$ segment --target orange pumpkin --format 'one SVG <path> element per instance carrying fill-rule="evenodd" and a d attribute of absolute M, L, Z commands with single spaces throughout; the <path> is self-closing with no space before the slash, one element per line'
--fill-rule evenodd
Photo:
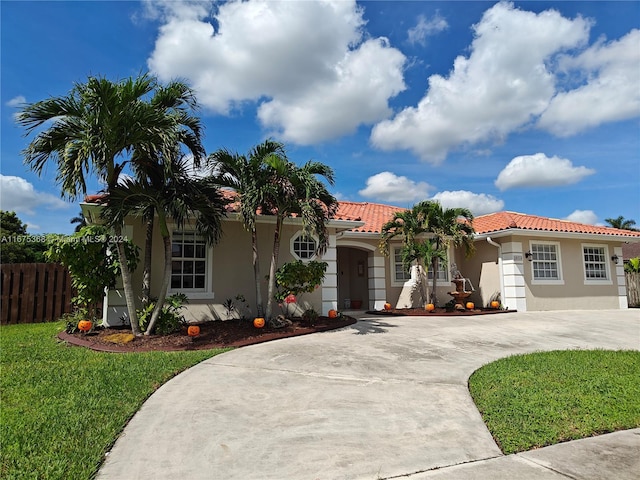
<path fill-rule="evenodd" d="M 337 318 L 338 314 L 338 312 L 334 309 L 332 309 L 328 311 L 328 314 L 329 318 Z"/>
<path fill-rule="evenodd" d="M 500 302 L 495 300 L 493 301 L 491 301 L 491 307 L 495 309 L 498 309 L 500 305 Z"/>
<path fill-rule="evenodd" d="M 255 328 L 263 328 L 265 325 L 265 319 L 261 317 L 257 317 L 253 319 L 253 324 Z"/>
<path fill-rule="evenodd" d="M 196 325 L 192 325 L 188 327 L 187 332 L 188 336 L 193 337 L 195 337 L 199 335 L 200 333 L 200 327 Z"/>
<path fill-rule="evenodd" d="M 388 303 L 388 302 L 384 304 L 384 310 L 391 310 L 392 307 L 390 303 Z"/>
<path fill-rule="evenodd" d="M 81 320 L 78 324 L 78 329 L 83 332 L 86 333 L 86 332 L 90 331 L 93 325 L 91 321 L 87 320 Z"/>
<path fill-rule="evenodd" d="M 435 310 L 435 305 L 431 303 L 428 303 L 425 308 L 426 308 L 427 311 L 431 312 Z"/>
<path fill-rule="evenodd" d="M 469 310 L 473 310 L 475 307 L 474 303 L 472 302 L 467 302 L 466 304 L 466 308 Z"/>

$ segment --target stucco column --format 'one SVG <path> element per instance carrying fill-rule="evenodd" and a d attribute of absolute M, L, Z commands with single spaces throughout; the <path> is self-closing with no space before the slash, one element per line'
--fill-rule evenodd
<path fill-rule="evenodd" d="M 333 309 L 337 309 L 338 305 L 337 274 L 337 258 L 336 237 L 335 233 L 329 235 L 329 244 L 326 251 L 321 259 L 328 264 L 324 280 L 322 284 L 322 315 L 328 315 L 329 310 Z"/>
<path fill-rule="evenodd" d="M 387 263 L 385 257 L 376 250 L 368 255 L 368 278 L 369 300 L 369 308 L 375 310 L 382 310 L 386 301 L 387 292 L 386 291 L 386 277 L 385 273 Z"/>
<path fill-rule="evenodd" d="M 527 311 L 526 294 L 524 272 L 524 256 L 521 242 L 507 242 L 502 244 L 504 298 L 502 300 L 503 305 L 511 309 L 515 309 L 519 311 Z"/>
<path fill-rule="evenodd" d="M 619 305 L 620 309 L 628 309 L 628 300 L 626 286 L 626 278 L 625 276 L 622 249 L 621 247 L 614 247 L 613 252 L 619 258 L 618 263 L 614 265 L 614 274 L 617 281 L 617 285 Z"/>

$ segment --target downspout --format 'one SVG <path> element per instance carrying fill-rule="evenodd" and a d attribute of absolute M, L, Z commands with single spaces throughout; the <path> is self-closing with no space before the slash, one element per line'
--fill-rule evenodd
<path fill-rule="evenodd" d="M 490 237 L 485 238 L 489 244 L 494 246 L 494 247 L 498 248 L 498 259 L 499 275 L 500 287 L 501 303 L 504 307 L 506 301 L 505 297 L 504 286 L 504 277 L 503 266 L 502 253 L 502 249 L 500 244 L 493 241 Z"/>

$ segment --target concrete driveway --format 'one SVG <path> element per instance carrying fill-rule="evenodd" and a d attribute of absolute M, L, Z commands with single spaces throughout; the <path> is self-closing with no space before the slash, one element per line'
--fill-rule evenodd
<path fill-rule="evenodd" d="M 484 364 L 512 354 L 554 349 L 640 349 L 640 311 L 629 311 L 513 313 L 470 317 L 362 317 L 356 325 L 337 331 L 292 338 L 238 349 L 207 360 L 169 381 L 150 397 L 125 429 L 97 476 L 99 480 L 169 479 L 173 480 L 230 479 L 252 480 L 434 478 L 512 478 L 553 479 L 568 478 L 634 478 L 640 468 L 637 453 L 640 448 L 640 429 L 628 431 L 505 457 L 496 446 L 468 392 L 467 381 L 472 372 Z M 602 465 L 597 459 L 609 452 L 613 452 Z"/>

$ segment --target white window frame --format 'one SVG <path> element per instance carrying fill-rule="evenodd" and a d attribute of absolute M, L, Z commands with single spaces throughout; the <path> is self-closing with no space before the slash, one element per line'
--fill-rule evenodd
<path fill-rule="evenodd" d="M 560 243 L 553 241 L 530 240 L 529 245 L 529 252 L 535 255 L 534 250 L 534 245 L 551 245 L 555 246 L 556 259 L 555 262 L 557 266 L 558 278 L 554 279 L 547 278 L 543 279 L 535 278 L 535 270 L 534 266 L 537 261 L 545 261 L 543 260 L 537 260 L 532 257 L 532 261 L 530 262 L 531 272 L 531 279 L 532 285 L 565 285 L 562 268 L 562 261 Z"/>
<path fill-rule="evenodd" d="M 580 252 L 584 278 L 584 285 L 611 285 L 613 284 L 610 265 L 610 258 L 608 245 L 602 244 L 582 243 Z M 584 257 L 585 253 L 585 248 L 595 248 L 602 249 L 603 253 L 603 262 L 605 269 L 606 278 L 587 278 L 587 270 L 586 261 Z"/>
<path fill-rule="evenodd" d="M 319 240 L 317 236 L 313 235 L 306 234 L 303 230 L 299 230 L 291 237 L 290 242 L 290 252 L 293 257 L 297 260 L 301 260 L 303 262 L 309 262 L 315 260 L 317 257 L 316 251 L 319 244 Z M 314 240 L 315 246 L 314 253 L 310 256 L 306 258 L 301 257 L 295 250 L 294 246 L 300 237 L 304 237 Z"/>
<path fill-rule="evenodd" d="M 212 288 L 213 279 L 212 276 L 212 248 L 205 243 L 204 245 L 205 251 L 204 259 L 205 263 L 205 271 L 204 275 L 205 283 L 204 288 L 173 288 L 170 281 L 168 292 L 169 295 L 177 293 L 184 293 L 190 299 L 214 299 L 214 294 Z M 177 235 L 191 234 L 202 239 L 195 231 L 187 229 L 173 231 L 171 240 L 173 245 Z M 177 257 L 181 259 L 185 257 Z"/>
<path fill-rule="evenodd" d="M 446 261 L 439 260 L 439 264 L 440 272 L 444 272 L 445 276 L 445 279 L 437 278 L 436 281 L 436 286 L 451 286 L 450 273 L 451 268 L 450 263 L 451 253 L 449 249 L 447 252 L 447 257 Z M 431 269 L 431 265 L 427 265 L 427 280 L 430 286 L 432 284 L 433 280 Z"/>
<path fill-rule="evenodd" d="M 402 249 L 402 245 L 395 245 L 390 247 L 390 253 L 389 257 L 390 261 L 391 283 L 392 286 L 403 286 L 406 281 L 411 280 L 410 271 L 405 273 L 406 278 L 402 280 L 398 280 L 396 276 L 396 269 L 398 265 L 402 266 L 402 261 L 396 261 L 396 257 Z"/>

